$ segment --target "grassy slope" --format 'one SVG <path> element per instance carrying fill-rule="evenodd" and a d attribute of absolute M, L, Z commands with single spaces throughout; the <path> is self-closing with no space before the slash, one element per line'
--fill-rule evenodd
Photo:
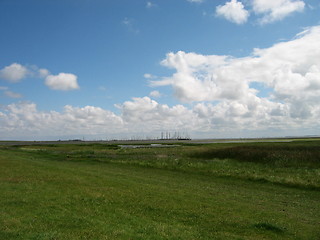
<path fill-rule="evenodd" d="M 18 149 L 0 150 L 0 207 L 0 239 L 316 239 L 320 238 L 320 207 L 319 203 L 320 193 L 317 189 L 302 188 L 303 182 L 299 182 L 299 188 L 271 184 L 272 181 L 252 181 L 251 175 L 256 173 L 258 179 L 263 178 L 264 169 L 275 170 L 262 165 L 254 165 L 254 163 L 241 163 L 230 160 L 207 162 L 190 159 L 184 160 L 187 150 L 165 149 L 142 149 L 124 150 L 110 149 L 105 150 L 105 146 L 84 146 L 80 148 L 74 146 L 44 147 L 34 146 L 27 149 L 42 148 L 51 149 L 48 151 L 22 151 Z M 249 178 L 242 178 L 237 169 L 241 166 L 253 167 L 259 172 L 249 173 Z M 289 173 L 298 173 L 300 169 L 277 168 L 284 177 Z M 317 185 L 317 179 L 309 178 Z M 201 151 L 196 147 L 193 151 Z"/>

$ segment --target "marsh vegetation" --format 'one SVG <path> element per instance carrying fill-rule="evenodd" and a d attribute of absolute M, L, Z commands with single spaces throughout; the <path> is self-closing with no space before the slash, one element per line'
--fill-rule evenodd
<path fill-rule="evenodd" d="M 173 142 L 174 147 L 140 148 L 123 148 L 115 144 L 97 143 L 0 146 L 0 190 L 1 194 L 0 239 L 318 239 L 320 235 L 320 140 L 275 143 L 232 143 L 198 144 Z"/>

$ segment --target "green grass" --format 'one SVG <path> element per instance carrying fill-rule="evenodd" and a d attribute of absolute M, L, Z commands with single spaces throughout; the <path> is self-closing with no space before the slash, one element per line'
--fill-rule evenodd
<path fill-rule="evenodd" d="M 10 146 L 0 147 L 0 239 L 320 239 L 320 191 L 319 142 L 306 142 L 272 143 L 182 145 L 175 148 L 154 148 L 122 149 L 114 145 L 101 144 Z"/>

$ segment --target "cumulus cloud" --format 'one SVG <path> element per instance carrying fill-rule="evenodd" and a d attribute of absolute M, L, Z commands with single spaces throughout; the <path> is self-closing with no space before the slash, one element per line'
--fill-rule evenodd
<path fill-rule="evenodd" d="M 260 19 L 260 23 L 264 24 L 274 22 L 282 19 L 295 12 L 300 12 L 304 10 L 305 5 L 304 1 L 298 0 L 278 0 L 274 1 L 268 0 L 254 0 L 252 1 L 253 11 L 257 14 L 261 14 L 264 16 Z"/>
<path fill-rule="evenodd" d="M 51 75 L 48 69 L 40 68 L 34 65 L 30 66 L 24 66 L 18 63 L 14 63 L 8 66 L 7 66 L 0 70 L 0 79 L 8 81 L 12 83 L 16 83 L 27 77 L 29 77 L 45 79 L 45 84 L 50 88 L 54 90 L 61 90 L 66 91 L 70 90 L 79 89 L 79 86 L 77 82 L 77 76 L 73 74 L 69 73 L 60 73 L 57 75 Z M 13 98 L 17 98 L 21 95 L 8 91 L 6 95 Z"/>
<path fill-rule="evenodd" d="M 38 139 L 42 137 L 51 136 L 92 135 L 115 133 L 123 129 L 123 123 L 121 118 L 110 111 L 102 109 L 98 107 L 88 106 L 81 108 L 69 106 L 70 105 L 65 106 L 63 112 L 58 112 L 54 111 L 44 112 L 38 110 L 36 104 L 27 102 L 22 102 L 8 105 L 2 112 L 0 109 L 0 135 L 9 138 L 16 138 Z"/>
<path fill-rule="evenodd" d="M 249 10 L 255 13 L 259 17 L 257 21 L 261 24 L 266 24 L 275 22 L 279 21 L 296 12 L 302 12 L 306 5 L 304 1 L 300 0 L 254 0 L 246 1 L 230 0 L 230 2 L 226 2 L 224 5 L 220 5 L 216 7 L 216 15 L 224 18 L 228 20 L 237 24 L 242 24 L 246 22 L 249 16 Z M 243 2 L 247 3 L 247 7 L 252 7 L 248 10 L 244 8 Z"/>
<path fill-rule="evenodd" d="M 134 133 L 158 133 L 162 131 L 188 130 L 192 137 L 211 137 L 280 136 L 300 134 L 318 134 L 320 130 L 319 122 L 320 114 L 320 25 L 306 29 L 288 41 L 278 43 L 263 49 L 254 49 L 251 55 L 241 58 L 237 58 L 229 56 L 205 55 L 180 51 L 175 53 L 168 53 L 161 63 L 164 67 L 170 68 L 176 71 L 171 75 L 150 83 L 154 86 L 172 86 L 175 95 L 180 101 L 192 104 L 179 104 L 172 106 L 161 104 L 150 97 L 135 98 L 117 105 L 119 114 L 100 108 L 91 106 L 79 108 L 67 105 L 62 112 L 51 111 L 47 112 L 39 111 L 34 103 L 27 103 L 23 102 L 9 105 L 4 108 L 0 109 L 0 135 L 17 139 L 23 135 L 29 138 L 42 136 L 89 135 L 102 135 L 106 137 L 111 134 L 122 133 L 130 136 Z M 270 89 L 270 93 L 260 96 L 257 85 Z M 2 91 L 8 90 L 5 86 Z"/>
<path fill-rule="evenodd" d="M 0 136 L 5 136 L 11 138 L 29 138 L 37 139 L 48 136 L 89 136 L 97 135 L 105 137 L 115 134 L 150 133 L 152 132 L 158 134 L 160 131 L 186 129 L 186 127 L 197 128 L 198 124 L 196 116 L 192 111 L 181 105 L 170 107 L 166 105 L 162 105 L 147 97 L 135 98 L 131 101 L 127 101 L 118 106 L 122 114 L 118 115 L 112 112 L 98 107 L 88 106 L 80 108 L 67 105 L 62 112 L 51 111 L 47 112 L 38 111 L 36 104 L 27 102 L 22 102 L 8 105 L 2 112 L 0 109 Z"/>
<path fill-rule="evenodd" d="M 28 76 L 29 72 L 29 71 L 26 67 L 21 65 L 17 63 L 12 63 L 11 65 L 7 66 L 0 70 L 0 79 L 6 80 L 6 81 L 14 83 L 21 81 L 24 78 Z"/>
<path fill-rule="evenodd" d="M 9 90 L 9 88 L 7 87 L 0 86 L 0 91 L 3 91 L 4 95 L 10 98 L 17 98 L 15 99 L 20 98 L 24 97 L 20 94 Z"/>
<path fill-rule="evenodd" d="M 50 72 L 46 69 L 38 69 L 38 74 L 40 78 L 46 78 L 49 74 L 50 76 Z"/>
<path fill-rule="evenodd" d="M 254 49 L 252 55 L 242 58 L 236 58 L 228 56 L 204 55 L 183 52 L 169 53 L 161 63 L 165 66 L 177 70 L 173 75 L 151 83 L 155 86 L 173 86 L 175 97 L 184 102 L 200 102 L 194 109 L 200 118 L 207 118 L 212 126 L 238 126 L 264 127 L 268 125 L 281 126 L 279 125 L 298 126 L 303 119 L 304 123 L 314 124 L 320 113 L 319 103 L 320 99 L 320 26 L 315 26 L 307 29 L 296 36 L 290 41 L 278 43 L 268 48 L 262 49 Z M 259 98 L 259 90 L 254 88 L 254 83 L 259 83 L 271 90 L 268 96 Z M 215 102 L 215 104 L 206 104 L 202 102 Z"/>
<path fill-rule="evenodd" d="M 151 97 L 157 98 L 161 97 L 161 93 L 160 92 L 155 90 L 156 91 L 151 91 L 149 95 Z"/>
<path fill-rule="evenodd" d="M 290 106 L 284 103 L 274 102 L 251 95 L 244 101 L 222 101 L 217 104 L 200 102 L 190 108 L 182 105 L 169 106 L 165 104 L 160 104 L 148 97 L 135 98 L 117 106 L 121 113 L 118 115 L 112 112 L 98 107 L 88 106 L 80 108 L 67 105 L 62 112 L 51 111 L 47 112 L 39 111 L 34 103 L 22 102 L 6 106 L 0 113 L 0 139 L 23 139 L 29 140 L 46 139 L 49 135 L 53 140 L 59 137 L 72 136 L 99 137 L 105 139 L 115 135 L 128 136 L 146 134 L 157 136 L 163 131 L 188 131 L 195 137 L 203 136 L 210 137 L 233 137 L 242 132 L 242 136 L 249 136 L 250 132 L 270 132 L 273 128 L 275 136 L 282 132 L 288 133 L 297 128 L 311 129 L 314 131 L 318 124 L 318 119 L 320 115 L 320 107 L 312 108 L 313 112 L 305 111 L 298 105 Z M 298 116 L 291 115 L 298 114 Z"/>
<path fill-rule="evenodd" d="M 21 94 L 14 92 L 7 90 L 9 91 L 6 91 L 4 92 L 6 96 L 10 97 L 11 98 L 22 98 L 23 96 Z"/>
<path fill-rule="evenodd" d="M 170 77 L 166 77 L 159 81 L 151 81 L 151 86 L 160 86 L 171 85 L 175 91 L 175 95 L 181 102 L 204 101 L 216 100 L 222 94 L 233 90 L 225 85 L 231 85 L 230 81 L 220 81 L 221 86 L 216 85 L 219 83 L 213 81 L 213 74 L 211 77 L 210 73 L 220 66 L 223 66 L 226 62 L 228 58 L 227 56 L 218 56 L 214 55 L 210 56 L 206 56 L 194 53 L 186 53 L 182 51 L 175 53 L 168 53 L 166 58 L 160 63 L 169 68 L 176 69 L 177 72 Z M 237 92 L 239 88 L 235 85 L 234 88 Z"/>
<path fill-rule="evenodd" d="M 144 78 L 149 79 L 154 79 L 158 77 L 148 73 L 145 73 L 144 76 Z"/>
<path fill-rule="evenodd" d="M 148 97 L 141 98 L 133 98 L 132 101 L 127 101 L 117 107 L 122 111 L 121 116 L 124 122 L 133 129 L 137 129 L 144 132 L 152 132 L 156 131 L 184 129 L 186 128 L 190 129 L 194 129 L 202 125 L 199 124 L 195 115 L 191 110 L 182 105 L 177 105 L 170 107 L 165 104 L 160 104 L 154 100 Z"/>
<path fill-rule="evenodd" d="M 290 41 L 278 43 L 269 48 L 263 49 L 254 49 L 252 55 L 244 58 L 235 58 L 228 56 L 206 55 L 202 55 L 194 53 L 187 53 L 180 51 L 176 53 L 168 53 L 165 59 L 161 63 L 165 66 L 177 70 L 172 76 L 163 78 L 162 80 L 152 82 L 152 86 L 158 86 L 171 85 L 175 91 L 175 96 L 180 100 L 186 102 L 240 99 L 250 94 L 255 94 L 256 90 L 250 87 L 250 83 L 255 82 L 259 82 L 274 90 L 273 95 L 279 98 L 292 98 L 308 92 L 309 94 L 317 89 L 319 77 L 318 73 L 320 65 L 318 59 L 320 59 L 320 26 L 316 26 L 305 30 Z M 310 86 L 316 86 L 312 89 Z"/>
<path fill-rule="evenodd" d="M 237 24 L 242 24 L 246 22 L 249 16 L 249 12 L 245 9 L 243 4 L 241 3 L 243 2 L 239 2 L 236 0 L 231 0 L 230 2 L 226 2 L 226 4 L 224 5 L 220 5 L 216 7 L 216 15 L 227 19 L 228 20 Z"/>
<path fill-rule="evenodd" d="M 77 82 L 77 76 L 73 74 L 69 73 L 60 73 L 57 75 L 51 75 L 47 76 L 45 80 L 45 84 L 50 88 L 54 90 L 60 90 L 67 91 L 72 90 L 79 89 L 79 86 Z"/>

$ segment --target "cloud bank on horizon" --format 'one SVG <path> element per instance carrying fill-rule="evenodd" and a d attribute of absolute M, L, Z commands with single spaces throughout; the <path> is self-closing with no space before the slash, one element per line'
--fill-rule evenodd
<path fill-rule="evenodd" d="M 39 110 L 36 102 L 20 101 L 0 106 L 0 139 L 54 139 L 74 136 L 101 139 L 125 136 L 157 136 L 160 131 L 187 131 L 197 137 L 231 137 L 276 136 L 319 133 L 320 103 L 320 25 L 305 28 L 287 40 L 274 43 L 264 48 L 254 48 L 248 56 L 238 57 L 227 55 L 208 55 L 180 50 L 168 52 L 160 65 L 172 73 L 163 77 L 149 73 L 144 74 L 145 81 L 149 82 L 150 93 L 145 96 L 132 98 L 121 103 L 115 103 L 116 111 L 88 105 L 80 107 L 65 104 L 63 111 Z M 215 7 L 215 16 L 224 18 L 238 25 L 247 23 L 250 15 L 256 13 L 258 22 L 263 25 L 282 20 L 295 12 L 302 12 L 306 5 L 304 1 L 296 0 L 286 0 L 272 1 L 258 0 L 246 1 L 246 6 L 242 1 L 232 0 Z M 33 78 L 39 79 L 51 90 L 67 92 L 71 90 L 81 90 L 77 75 L 63 72 L 53 75 L 46 69 L 14 62 L 0 69 L 0 79 L 10 85 L 0 87 L 0 92 L 12 99 L 21 99 L 23 95 L 13 91 L 7 86 L 13 86 Z M 160 90 L 164 88 L 171 88 L 174 98 L 180 103 L 171 105 L 161 102 L 165 95 Z M 145 6 L 151 8 L 161 4 L 148 1 Z M 201 4 L 205 2 L 200 0 L 187 0 L 192 4 Z"/>

